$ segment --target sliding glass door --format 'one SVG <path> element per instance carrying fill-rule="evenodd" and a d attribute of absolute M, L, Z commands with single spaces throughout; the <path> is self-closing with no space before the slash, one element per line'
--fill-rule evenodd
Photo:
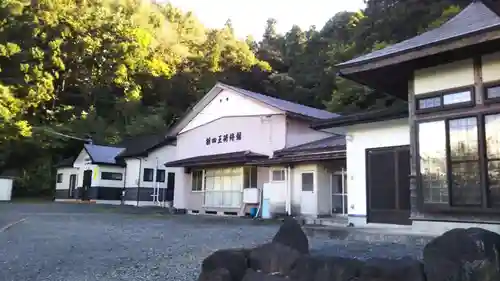
<path fill-rule="evenodd" d="M 205 207 L 228 208 L 240 208 L 242 200 L 243 174 L 243 170 L 240 166 L 239 168 L 211 169 L 205 171 Z"/>

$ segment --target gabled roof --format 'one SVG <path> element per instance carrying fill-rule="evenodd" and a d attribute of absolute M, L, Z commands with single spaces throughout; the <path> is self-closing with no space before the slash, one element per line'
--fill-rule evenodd
<path fill-rule="evenodd" d="M 441 26 L 404 41 L 353 59 L 338 65 L 340 67 L 345 67 L 355 65 L 404 53 L 454 39 L 458 39 L 465 36 L 493 29 L 500 28 L 500 16 L 492 8 L 497 4 L 491 4 L 488 0 L 488 4 L 483 3 L 483 1 L 474 1 L 457 15 Z"/>
<path fill-rule="evenodd" d="M 249 164 L 268 166 L 282 164 L 290 164 L 304 162 L 310 162 L 332 160 L 344 160 L 346 157 L 346 145 L 345 136 L 337 135 L 333 136 L 299 145 L 275 151 L 272 158 L 266 159 L 258 159 L 251 162 Z"/>
<path fill-rule="evenodd" d="M 96 164 L 119 165 L 124 165 L 119 161 L 115 158 L 126 149 L 125 148 L 119 147 L 107 146 L 91 144 L 84 144 L 84 148 L 89 155 L 92 161 L 92 163 Z"/>
<path fill-rule="evenodd" d="M 273 107 L 290 114 L 294 114 L 317 119 L 326 119 L 340 116 L 337 114 L 333 113 L 323 110 L 299 104 L 284 100 L 265 95 L 258 93 L 227 85 L 225 84 L 219 83 L 217 84 L 223 87 L 234 91 L 245 96 L 259 101 L 269 106 Z"/>
<path fill-rule="evenodd" d="M 259 159 L 265 159 L 269 158 L 268 156 L 250 151 L 239 151 L 237 152 L 226 153 L 220 154 L 199 156 L 168 162 L 164 164 L 167 167 L 204 167 L 217 165 L 238 164 L 244 164 L 251 161 Z"/>
<path fill-rule="evenodd" d="M 55 167 L 58 168 L 74 167 L 73 166 L 75 158 L 73 157 L 69 157 L 71 158 L 67 158 L 63 159 L 57 163 L 56 163 Z"/>
<path fill-rule="evenodd" d="M 319 121 L 315 123 L 311 126 L 313 129 L 318 130 L 330 128 L 347 126 L 359 124 L 393 120 L 395 119 L 408 118 L 409 114 L 408 109 L 408 105 L 397 105 L 382 109 L 361 112 L 332 119 L 328 120 Z"/>
<path fill-rule="evenodd" d="M 334 118 L 340 116 L 340 115 L 323 110 L 303 105 L 257 93 L 246 90 L 236 87 L 224 84 L 219 82 L 197 103 L 191 108 L 185 114 L 171 129 L 168 134 L 170 136 L 175 136 L 213 100 L 218 94 L 224 90 L 228 90 L 260 102 L 284 112 L 285 113 L 298 118 L 303 118 L 314 121 L 318 120 Z"/>
<path fill-rule="evenodd" d="M 318 140 L 291 147 L 290 147 L 275 151 L 274 154 L 276 156 L 300 152 L 306 152 L 322 150 L 345 150 L 346 141 L 345 136 L 337 135 Z"/>
<path fill-rule="evenodd" d="M 307 163 L 325 161 L 345 161 L 346 157 L 346 150 L 339 150 L 337 151 L 324 152 L 312 153 L 305 153 L 297 155 L 286 155 L 279 157 L 275 157 L 267 159 L 259 160 L 254 160 L 246 164 L 250 165 L 264 166 L 283 165 L 287 165 L 299 163 Z"/>
<path fill-rule="evenodd" d="M 136 157 L 143 156 L 147 156 L 148 152 L 154 149 L 167 144 L 174 141 L 176 139 L 169 137 L 165 137 L 165 134 L 152 134 L 148 135 L 144 135 L 132 137 L 126 139 L 119 143 L 117 146 L 126 148 L 116 157 L 119 158 Z"/>

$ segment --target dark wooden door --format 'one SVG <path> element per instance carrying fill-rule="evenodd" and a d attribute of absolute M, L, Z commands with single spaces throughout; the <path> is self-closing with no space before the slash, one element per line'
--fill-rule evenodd
<path fill-rule="evenodd" d="M 69 188 L 69 192 L 68 197 L 70 198 L 74 198 L 75 196 L 75 192 L 77 179 L 77 175 L 76 174 L 72 174 L 71 176 L 70 174 Z"/>
<path fill-rule="evenodd" d="M 169 202 L 173 202 L 174 198 L 175 179 L 175 173 L 169 172 L 167 176 L 167 184 L 166 201 Z"/>
<path fill-rule="evenodd" d="M 81 200 L 88 200 L 88 192 L 91 186 L 92 180 L 92 174 L 93 174 L 92 170 L 85 170 L 83 175 L 83 179 L 82 188 L 80 194 L 80 195 Z"/>
<path fill-rule="evenodd" d="M 383 223 L 407 225 L 411 225 L 410 214 L 410 191 L 409 187 L 410 163 L 410 157 L 409 146 L 399 146 L 397 147 L 392 147 L 372 149 L 367 149 L 366 154 L 367 180 L 367 219 L 369 223 Z"/>

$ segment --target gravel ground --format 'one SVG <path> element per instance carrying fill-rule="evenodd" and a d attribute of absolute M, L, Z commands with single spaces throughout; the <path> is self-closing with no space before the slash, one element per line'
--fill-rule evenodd
<path fill-rule="evenodd" d="M 140 215 L 115 211 L 111 208 L 104 208 L 95 206 L 55 204 L 0 204 L 0 230 L 5 222 L 26 217 L 26 220 L 0 233 L 0 280 L 5 281 L 41 280 L 54 281 L 162 280 L 185 281 L 196 280 L 202 260 L 214 250 L 235 247 L 249 247 L 269 241 L 277 230 L 278 224 L 257 224 L 238 219 L 219 219 L 189 216 L 172 216 Z M 316 254 L 364 258 L 371 257 L 391 257 L 395 258 L 407 256 L 420 257 L 423 245 L 407 245 L 382 242 L 365 242 L 348 240 L 338 240 L 316 237 L 310 240 L 312 251 Z"/>

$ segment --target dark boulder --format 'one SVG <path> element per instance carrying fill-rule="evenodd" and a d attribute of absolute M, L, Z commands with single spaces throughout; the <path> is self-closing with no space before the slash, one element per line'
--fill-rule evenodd
<path fill-rule="evenodd" d="M 496 281 L 500 280 L 500 235 L 493 232 L 478 228 L 470 228 L 468 229 L 453 229 L 434 239 L 425 246 L 423 254 L 424 262 L 424 270 L 428 281 Z"/>
<path fill-rule="evenodd" d="M 241 281 L 248 267 L 248 258 L 249 250 L 245 249 L 226 249 L 224 250 L 219 250 L 213 253 L 202 261 L 202 271 L 200 275 L 200 281 L 202 276 L 209 276 L 213 271 L 216 276 L 227 274 L 219 269 L 223 269 L 228 272 L 231 281 Z M 202 280 L 208 280 L 207 278 Z"/>
<path fill-rule="evenodd" d="M 218 268 L 216 269 L 208 272 L 202 271 L 198 279 L 198 281 L 233 281 L 233 280 L 230 273 L 227 269 L 223 268 Z"/>
<path fill-rule="evenodd" d="M 361 268 L 359 281 L 377 281 L 381 280 L 386 281 L 425 281 L 425 277 L 422 263 L 416 260 L 409 258 L 402 259 L 395 260 L 387 259 L 370 259 L 364 263 L 363 267 Z"/>
<path fill-rule="evenodd" d="M 269 243 L 257 247 L 250 251 L 249 258 L 249 267 L 257 271 L 261 271 L 267 274 L 273 274 L 278 273 L 284 275 L 288 275 L 296 261 L 300 258 L 301 254 L 296 250 L 285 245 L 277 243 Z"/>
<path fill-rule="evenodd" d="M 293 281 L 329 281 L 333 280 L 338 281 L 345 281 L 356 280 L 360 273 L 360 269 L 363 265 L 363 263 L 354 259 L 335 257 L 323 257 L 301 256 L 296 262 L 289 276 Z"/>
<path fill-rule="evenodd" d="M 298 222 L 294 218 L 286 217 L 282 225 L 274 237 L 272 242 L 276 243 L 280 243 L 284 245 L 288 246 L 298 251 L 303 254 L 309 254 L 309 246 L 308 239 L 302 228 Z"/>
<path fill-rule="evenodd" d="M 243 281 L 290 281 L 290 279 L 277 275 L 270 275 L 260 272 L 256 272 L 255 270 L 249 269 L 248 270 L 246 274 L 243 279 Z"/>

